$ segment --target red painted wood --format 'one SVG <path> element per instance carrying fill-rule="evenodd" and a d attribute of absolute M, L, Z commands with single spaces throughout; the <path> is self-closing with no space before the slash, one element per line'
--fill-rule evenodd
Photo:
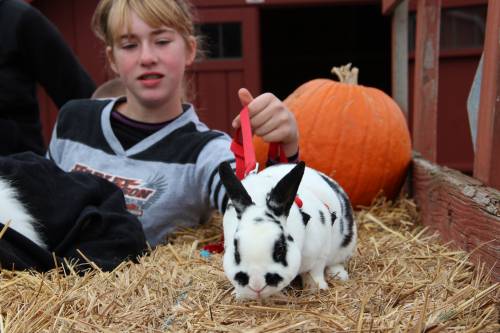
<path fill-rule="evenodd" d="M 438 75 L 439 41 L 441 2 L 440 0 L 419 0 L 417 12 L 416 42 L 415 61 L 415 73 L 413 103 L 413 135 L 414 149 L 421 153 L 425 158 L 433 162 L 437 162 L 437 124 L 438 116 L 437 112 L 438 94 Z"/>
<path fill-rule="evenodd" d="M 231 97 L 236 95 L 239 89 L 244 86 L 243 78 L 244 77 L 237 72 L 228 72 L 227 75 L 227 89 L 228 93 L 231 98 L 228 98 L 228 109 L 227 116 L 228 124 L 230 125 L 232 121 L 239 113 L 242 107 L 241 103 L 240 103 L 239 99 L 233 98 Z M 232 134 L 233 132 L 232 126 L 231 128 L 229 125 L 225 132 Z"/>
<path fill-rule="evenodd" d="M 396 7 L 392 10 L 391 35 L 391 42 L 392 46 L 391 55 L 391 71 L 392 97 L 404 113 L 407 123 L 409 118 L 408 79 L 408 0 L 399 0 L 393 1 Z"/>
<path fill-rule="evenodd" d="M 441 7 L 444 8 L 452 8 L 468 6 L 472 6 L 483 5 L 488 3 L 488 0 L 442 0 Z M 410 11 L 415 11 L 417 7 L 418 0 L 411 0 L 410 3 L 409 8 L 410 6 Z"/>
<path fill-rule="evenodd" d="M 439 69 L 439 89 L 437 131 L 437 163 L 463 171 L 471 174 L 474 156 L 473 153 L 472 141 L 470 134 L 469 123 L 466 104 L 472 82 L 479 57 L 464 57 L 460 58 L 449 58 L 440 60 Z"/>
<path fill-rule="evenodd" d="M 198 72 L 221 71 L 222 68 L 228 71 L 242 71 L 245 69 L 243 60 L 229 59 L 225 60 L 224 58 L 219 60 L 209 60 L 197 62 L 192 66 L 191 70 Z"/>
<path fill-rule="evenodd" d="M 75 53 L 76 40 L 75 28 L 73 16 L 74 12 L 74 0 L 37 0 L 32 3 L 33 6 L 39 10 L 56 26 L 66 42 Z M 39 88 L 38 92 L 40 109 L 40 118 L 42 125 L 43 136 L 46 143 L 49 142 L 52 132 L 53 126 L 57 117 L 58 109 L 42 88 Z"/>
<path fill-rule="evenodd" d="M 198 13 L 199 22 L 218 22 L 242 22 L 242 59 L 208 59 L 195 63 L 190 70 L 190 75 L 193 75 L 196 88 L 194 101 L 201 119 L 210 127 L 228 132 L 232 131 L 231 122 L 234 116 L 240 111 L 241 107 L 237 93 L 239 88 L 246 87 L 255 95 L 261 93 L 260 63 L 259 54 L 260 54 L 258 26 L 258 9 L 253 7 L 225 9 L 200 9 Z"/>
<path fill-rule="evenodd" d="M 488 6 L 486 30 L 484 49 L 484 66 L 482 75 L 482 79 L 478 120 L 478 128 L 477 147 L 474 163 L 474 176 L 490 186 L 495 188 L 500 189 L 500 1 L 496 0 L 490 0 Z"/>
<path fill-rule="evenodd" d="M 372 4 L 377 4 L 381 2 L 380 0 L 263 0 L 262 3 L 256 3 L 250 4 L 245 0 L 190 0 L 197 8 L 219 7 L 242 6 L 256 5 L 261 6 L 290 5 L 326 5 L 330 4 L 334 5 L 343 4 L 349 5 Z M 489 0 L 442 0 L 442 7 L 445 8 L 452 7 L 471 6 L 475 5 L 486 4 Z M 400 0 L 382 0 L 382 9 L 384 14 L 389 14 L 394 7 L 393 3 Z M 412 0 L 410 3 L 410 10 L 416 10 L 418 0 Z M 384 6 L 390 8 L 386 11 L 384 11 Z"/>
<path fill-rule="evenodd" d="M 395 8 L 402 0 L 382 0 L 382 12 L 384 15 L 388 15 L 392 13 Z"/>
<path fill-rule="evenodd" d="M 464 175 L 454 170 L 444 168 L 416 156 L 413 160 L 413 182 L 414 196 L 419 208 L 422 223 L 434 231 L 438 231 L 443 241 L 471 253 L 471 258 L 474 263 L 485 262 L 488 272 L 491 268 L 493 281 L 500 281 L 500 229 L 500 191 L 485 186 L 475 179 Z"/>
<path fill-rule="evenodd" d="M 78 55 L 79 59 L 82 64 L 88 71 L 98 86 L 109 79 L 111 70 L 108 67 L 105 55 L 105 46 L 94 34 L 90 26 L 90 21 L 99 0 L 87 0 L 85 1 L 75 1 L 73 11 L 75 36 L 77 36 L 75 43 L 75 50 Z"/>
<path fill-rule="evenodd" d="M 259 1 L 238 0 L 192 0 L 191 2 L 197 7 L 201 8 L 216 7 L 244 6 L 264 6 L 287 5 L 314 5 L 337 4 L 359 5 L 362 4 L 375 4 L 380 2 L 380 0 L 263 0 Z"/>
<path fill-rule="evenodd" d="M 437 120 L 437 163 L 472 175 L 474 155 L 471 140 L 466 104 L 473 78 L 480 58 L 480 54 L 467 56 L 460 56 L 456 55 L 451 57 L 441 56 L 439 64 L 438 103 L 439 116 Z M 414 62 L 410 60 L 409 73 L 409 101 L 413 100 L 414 74 Z M 410 128 L 413 134 L 413 107 L 410 103 L 409 112 Z"/>
<path fill-rule="evenodd" d="M 199 118 L 212 128 L 222 130 L 227 130 L 228 124 L 228 94 L 226 90 L 227 86 L 226 72 L 220 71 L 201 74 L 197 75 L 197 94 L 199 97 L 199 103 L 197 106 L 197 111 Z"/>
<path fill-rule="evenodd" d="M 257 8 L 250 8 L 245 10 L 243 20 L 244 25 L 243 34 L 243 48 L 245 75 L 244 83 L 245 87 L 249 89 L 252 94 L 257 95 L 261 93 L 261 83 L 260 42 L 259 17 L 259 13 Z"/>

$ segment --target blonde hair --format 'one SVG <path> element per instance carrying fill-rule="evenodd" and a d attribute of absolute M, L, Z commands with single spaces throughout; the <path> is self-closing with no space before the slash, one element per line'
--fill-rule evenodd
<path fill-rule="evenodd" d="M 112 47 L 119 29 L 126 24 L 130 24 L 130 14 L 132 10 L 138 15 L 140 19 L 152 27 L 166 26 L 175 29 L 187 41 L 189 37 L 195 35 L 194 22 L 193 7 L 187 0 L 101 0 L 97 6 L 93 16 L 91 25 L 93 30 L 97 37 L 103 41 L 106 45 Z"/>
<path fill-rule="evenodd" d="M 195 36 L 194 20 L 194 8 L 188 0 L 100 0 L 92 17 L 91 26 L 96 36 L 108 46 L 112 48 L 115 41 L 118 37 L 119 29 L 125 25 L 130 25 L 131 11 L 135 12 L 139 18 L 150 26 L 156 28 L 163 26 L 169 27 L 175 29 L 182 37 L 186 43 L 186 45 L 190 45 L 189 38 L 195 38 L 197 42 L 196 55 L 197 58 L 203 58 L 204 54 L 200 47 L 202 40 L 199 36 Z M 184 79 L 183 86 L 182 100 L 187 102 L 189 94 L 194 99 L 194 94 L 189 80 Z"/>

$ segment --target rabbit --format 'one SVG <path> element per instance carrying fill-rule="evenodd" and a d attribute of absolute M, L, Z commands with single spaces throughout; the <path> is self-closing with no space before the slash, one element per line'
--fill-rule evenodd
<path fill-rule="evenodd" d="M 0 176 L 0 223 L 5 225 L 9 222 L 9 227 L 21 234 L 42 248 L 47 249 L 47 245 L 44 243 L 43 238 L 36 228 L 37 223 L 34 217 L 29 212 L 25 206 L 20 201 L 18 192 L 8 180 Z M 0 230 L 2 230 L 4 226 L 0 226 Z"/>
<path fill-rule="evenodd" d="M 346 194 L 336 182 L 325 175 L 313 169 L 306 167 L 304 161 L 297 164 L 280 164 L 271 166 L 256 174 L 250 174 L 241 181 L 235 175 L 229 164 L 224 162 L 219 167 L 219 175 L 229 198 L 227 206 L 223 216 L 224 248 L 223 266 L 225 274 L 235 288 L 234 292 L 237 299 L 250 299 L 265 298 L 277 293 L 289 284 L 299 274 L 305 286 L 327 289 L 328 285 L 324 278 L 325 268 L 329 274 L 343 280 L 348 280 L 348 274 L 343 265 L 354 253 L 356 245 L 357 230 L 351 205 Z"/>

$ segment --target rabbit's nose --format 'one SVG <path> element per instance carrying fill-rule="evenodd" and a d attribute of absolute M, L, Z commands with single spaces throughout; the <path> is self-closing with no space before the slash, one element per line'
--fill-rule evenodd
<path fill-rule="evenodd" d="M 259 289 L 255 289 L 250 286 L 249 285 L 249 289 L 253 291 L 256 295 L 257 298 L 260 298 L 261 297 L 261 293 L 266 287 L 266 285 L 265 285 Z"/>
<path fill-rule="evenodd" d="M 258 278 L 251 278 L 248 285 L 251 290 L 257 293 L 259 293 L 266 287 L 266 283 L 264 279 Z"/>

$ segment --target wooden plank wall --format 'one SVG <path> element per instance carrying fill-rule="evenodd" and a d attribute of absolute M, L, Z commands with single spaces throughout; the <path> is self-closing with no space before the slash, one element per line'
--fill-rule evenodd
<path fill-rule="evenodd" d="M 416 154 L 413 159 L 412 178 L 412 191 L 420 211 L 421 222 L 433 231 L 438 231 L 443 240 L 469 252 L 473 261 L 479 264 L 484 264 L 491 272 L 492 280 L 500 281 L 500 109 L 500 1 L 492 0 L 488 2 L 487 24 L 484 49 L 485 62 L 481 92 L 477 150 L 474 167 L 475 178 L 469 177 L 455 170 L 436 165 L 437 140 L 436 129 L 439 112 L 437 105 L 438 85 L 440 13 L 441 0 L 417 0 L 417 27 L 414 83 L 413 94 L 414 122 L 413 141 Z M 383 0 L 383 12 L 387 13 L 405 5 L 402 0 Z M 393 58 L 393 63 L 402 60 Z M 393 77 L 401 74 L 393 72 Z"/>
<path fill-rule="evenodd" d="M 437 152 L 438 100 L 439 47 L 441 4 L 441 0 L 419 0 L 417 7 L 416 38 L 415 57 L 414 87 L 413 104 L 413 136 L 414 148 L 420 152 L 425 158 L 433 162 L 437 162 Z"/>
<path fill-rule="evenodd" d="M 484 53 L 484 64 L 482 78 L 482 86 L 486 89 L 481 89 L 478 122 L 478 131 L 476 153 L 474 163 L 474 176 L 490 186 L 500 189 L 500 96 L 500 1 L 496 0 L 490 0 L 488 6 L 486 31 Z"/>
<path fill-rule="evenodd" d="M 442 240 L 471 253 L 471 258 L 475 263 L 483 262 L 492 272 L 492 279 L 500 282 L 500 191 L 489 187 L 477 180 L 452 169 L 441 167 L 421 157 L 415 157 L 413 160 L 412 181 L 414 197 L 419 207 L 421 222 L 433 231 L 438 231 Z"/>

